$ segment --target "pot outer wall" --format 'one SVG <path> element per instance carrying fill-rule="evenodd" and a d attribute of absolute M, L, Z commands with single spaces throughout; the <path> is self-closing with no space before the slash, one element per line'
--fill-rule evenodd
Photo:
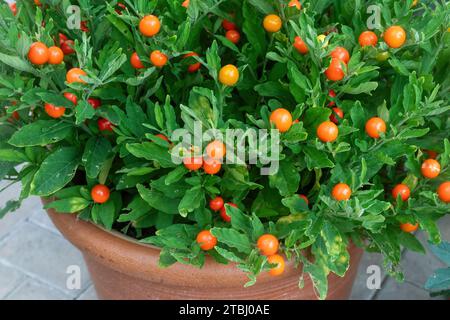
<path fill-rule="evenodd" d="M 76 214 L 60 214 L 49 208 L 48 214 L 55 225 L 66 238 L 82 252 L 99 298 L 111 300 L 146 299 L 183 300 L 317 300 L 311 279 L 305 273 L 303 290 L 298 288 L 300 270 L 295 268 L 293 262 L 286 262 L 285 272 L 281 276 L 273 277 L 266 273 L 259 275 L 256 284 L 244 289 L 244 285 L 248 280 L 247 276 L 233 264 L 224 265 L 215 262 L 211 257 L 207 257 L 203 268 L 199 269 L 190 265 L 185 265 L 177 263 L 167 268 L 159 268 L 158 263 L 160 250 L 155 247 L 139 243 L 118 233 L 107 231 L 91 223 L 77 219 Z M 363 251 L 352 244 L 349 248 L 350 258 L 350 267 L 344 278 L 331 274 L 328 279 L 329 283 L 328 300 L 347 299 L 349 297 Z"/>

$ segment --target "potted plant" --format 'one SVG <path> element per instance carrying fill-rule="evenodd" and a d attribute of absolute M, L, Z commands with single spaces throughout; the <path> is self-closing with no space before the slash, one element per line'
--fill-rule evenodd
<path fill-rule="evenodd" d="M 253 0 L 72 1 L 72 8 L 67 1 L 45 0 L 0 5 L 0 78 L 1 116 L 0 178 L 23 184 L 18 200 L 6 203 L 0 215 L 17 208 L 23 199 L 33 194 L 42 197 L 51 218 L 64 235 L 83 252 L 100 298 L 285 299 L 348 298 L 362 250 L 384 253 L 387 271 L 401 280 L 400 255 L 402 246 L 421 251 L 421 245 L 411 233 L 419 227 L 428 232 L 431 242 L 440 243 L 440 234 L 435 222 L 449 211 L 450 158 L 448 85 L 449 49 L 449 6 L 438 1 L 421 4 L 414 1 L 321 1 Z M 370 4 L 374 15 L 366 14 Z"/>

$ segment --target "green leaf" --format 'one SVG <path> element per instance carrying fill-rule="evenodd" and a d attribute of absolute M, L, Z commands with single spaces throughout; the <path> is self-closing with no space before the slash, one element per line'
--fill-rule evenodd
<path fill-rule="evenodd" d="M 30 64 L 20 58 L 21 57 L 7 55 L 3 53 L 0 53 L 0 61 L 9 66 L 17 70 L 30 73 L 37 75 L 37 73 L 32 67 Z"/>
<path fill-rule="evenodd" d="M 11 162 L 17 162 L 17 163 L 21 162 L 25 162 L 29 161 L 26 155 L 25 154 L 18 150 L 12 149 L 0 149 L 0 161 Z"/>
<path fill-rule="evenodd" d="M 49 155 L 42 163 L 38 171 L 37 171 L 31 184 L 31 192 L 33 195 L 44 196 L 48 196 L 63 188 L 68 183 L 72 180 L 80 162 L 79 150 L 74 147 L 62 147 Z"/>
<path fill-rule="evenodd" d="M 37 121 L 22 127 L 19 131 L 15 132 L 8 142 L 9 143 L 17 147 L 36 146 L 46 146 L 62 140 L 68 137 L 73 132 L 73 125 L 70 123 L 53 120 L 37 120 Z"/>
<path fill-rule="evenodd" d="M 141 196 L 151 207 L 168 214 L 178 214 L 178 210 L 179 202 L 164 195 L 163 193 L 152 190 L 147 189 L 142 185 L 138 184 L 137 187 L 138 191 Z"/>
<path fill-rule="evenodd" d="M 186 217 L 188 213 L 194 211 L 194 209 L 198 208 L 203 201 L 204 199 L 204 193 L 201 187 L 195 187 L 187 191 L 181 200 L 178 207 L 178 210 L 181 216 Z"/>
<path fill-rule="evenodd" d="M 86 120 L 88 119 L 92 119 L 95 115 L 95 109 L 86 101 L 82 100 L 80 101 L 79 101 L 75 109 L 75 113 L 76 123 L 78 125 L 82 123 Z"/>
<path fill-rule="evenodd" d="M 114 201 L 107 201 L 106 203 L 100 204 L 95 204 L 92 208 L 91 215 L 96 218 L 100 220 L 103 225 L 109 230 L 111 230 L 115 219 L 115 206 Z"/>
<path fill-rule="evenodd" d="M 364 93 L 369 94 L 378 88 L 378 82 L 368 82 L 361 84 L 356 87 L 351 87 L 345 88 L 341 91 L 344 93 L 356 95 Z"/>
<path fill-rule="evenodd" d="M 241 263 L 244 261 L 234 253 L 231 251 L 218 246 L 215 246 L 215 251 L 216 251 L 223 257 L 227 260 L 230 261 L 237 263 Z"/>
<path fill-rule="evenodd" d="M 99 136 L 95 137 L 91 137 L 86 143 L 84 151 L 82 158 L 82 162 L 84 166 L 88 177 L 93 179 L 97 177 L 100 171 L 102 166 L 107 159 L 110 155 L 112 148 L 111 144 L 106 138 Z"/>
<path fill-rule="evenodd" d="M 292 194 L 296 192 L 299 186 L 300 180 L 300 175 L 298 171 L 294 165 L 290 160 L 286 159 L 279 163 L 279 169 L 277 173 L 269 176 L 270 187 L 278 189 L 281 196 L 287 196 Z"/>
<path fill-rule="evenodd" d="M 89 206 L 90 202 L 84 198 L 80 197 L 70 197 L 72 198 L 67 198 L 59 200 L 56 200 L 50 203 L 46 204 L 44 208 L 46 209 L 50 208 L 54 209 L 59 213 L 73 213 L 78 212 L 84 209 Z"/>
<path fill-rule="evenodd" d="M 245 235 L 233 229 L 223 228 L 211 228 L 211 233 L 217 238 L 219 243 L 223 243 L 229 246 L 238 250 L 239 252 L 248 254 L 252 251 L 252 247 L 248 237 Z"/>
<path fill-rule="evenodd" d="M 165 179 L 165 184 L 168 185 L 169 185 L 178 181 L 189 172 L 189 170 L 183 166 L 177 166 L 173 171 L 169 172 Z"/>
<path fill-rule="evenodd" d="M 334 163 L 328 158 L 328 154 L 325 152 L 309 146 L 305 146 L 303 150 L 306 156 L 305 158 L 308 169 L 311 170 L 315 168 L 332 168 L 334 167 Z"/>
<path fill-rule="evenodd" d="M 150 142 L 144 142 L 142 143 L 127 144 L 126 147 L 129 152 L 136 157 L 147 159 L 145 160 L 157 161 L 162 167 L 167 168 L 175 167 L 177 165 L 173 163 L 169 151 L 165 148 L 154 143 Z"/>
<path fill-rule="evenodd" d="M 417 239 L 415 235 L 409 233 L 403 232 L 399 232 L 398 236 L 399 242 L 402 245 L 406 248 L 410 250 L 424 254 L 425 254 L 425 249 L 418 239 Z"/>

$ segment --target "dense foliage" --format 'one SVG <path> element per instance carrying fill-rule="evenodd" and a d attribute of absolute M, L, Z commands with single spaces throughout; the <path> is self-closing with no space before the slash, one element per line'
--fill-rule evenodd
<path fill-rule="evenodd" d="M 249 275 L 251 286 L 260 272 L 282 273 L 283 258 L 277 255 L 278 247 L 287 259 L 294 259 L 312 279 L 321 299 L 327 294 L 327 276 L 331 272 L 343 277 L 349 266 L 348 246 L 352 243 L 384 255 L 387 271 L 401 279 L 400 256 L 402 246 L 418 251 L 425 251 L 411 232 L 421 226 L 434 244 L 441 241 L 436 221 L 449 211 L 450 177 L 449 115 L 450 61 L 449 4 L 443 1 L 343 0 L 288 1 L 284 0 L 135 0 L 113 1 L 25 0 L 11 6 L 0 4 L 0 179 L 23 184 L 18 200 L 6 203 L 0 216 L 19 207 L 21 201 L 31 195 L 56 198 L 48 207 L 72 214 L 162 248 L 160 265 L 164 267 L 177 262 L 202 266 L 208 254 L 220 263 L 234 262 Z M 260 175 L 261 163 L 241 165 L 202 162 L 201 155 L 209 140 L 183 152 L 183 157 L 200 156 L 200 164 L 175 164 L 170 157 L 176 141 L 168 141 L 176 128 L 194 129 L 194 121 L 200 121 L 204 129 L 278 129 L 281 137 L 279 170 L 271 176 Z M 82 22 L 79 29 L 68 29 L 67 22 L 73 12 L 66 10 L 71 3 L 80 6 Z M 378 5 L 380 27 L 359 37 L 375 15 L 367 7 Z"/>

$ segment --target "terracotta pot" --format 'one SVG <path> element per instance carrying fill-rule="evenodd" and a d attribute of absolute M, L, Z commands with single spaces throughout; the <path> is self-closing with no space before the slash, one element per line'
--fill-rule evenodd
<path fill-rule="evenodd" d="M 246 288 L 242 285 L 247 282 L 247 276 L 232 264 L 224 265 L 216 263 L 212 258 L 208 257 L 202 269 L 178 263 L 168 268 L 163 269 L 158 266 L 158 262 L 160 250 L 156 247 L 143 244 L 115 232 L 109 232 L 91 223 L 79 220 L 72 214 L 62 214 L 50 209 L 48 213 L 53 222 L 63 235 L 82 252 L 99 298 L 104 299 L 219 299 L 242 300 L 251 299 L 316 299 L 310 278 L 305 275 L 305 286 L 302 290 L 298 288 L 298 284 L 300 273 L 298 269 L 294 268 L 293 263 L 287 263 L 284 274 L 278 277 L 273 277 L 267 274 L 260 274 L 256 285 Z M 345 277 L 341 278 L 330 274 L 329 281 L 329 292 L 328 299 L 347 299 L 350 294 L 362 253 L 362 250 L 353 245 L 349 247 L 351 265 Z"/>

